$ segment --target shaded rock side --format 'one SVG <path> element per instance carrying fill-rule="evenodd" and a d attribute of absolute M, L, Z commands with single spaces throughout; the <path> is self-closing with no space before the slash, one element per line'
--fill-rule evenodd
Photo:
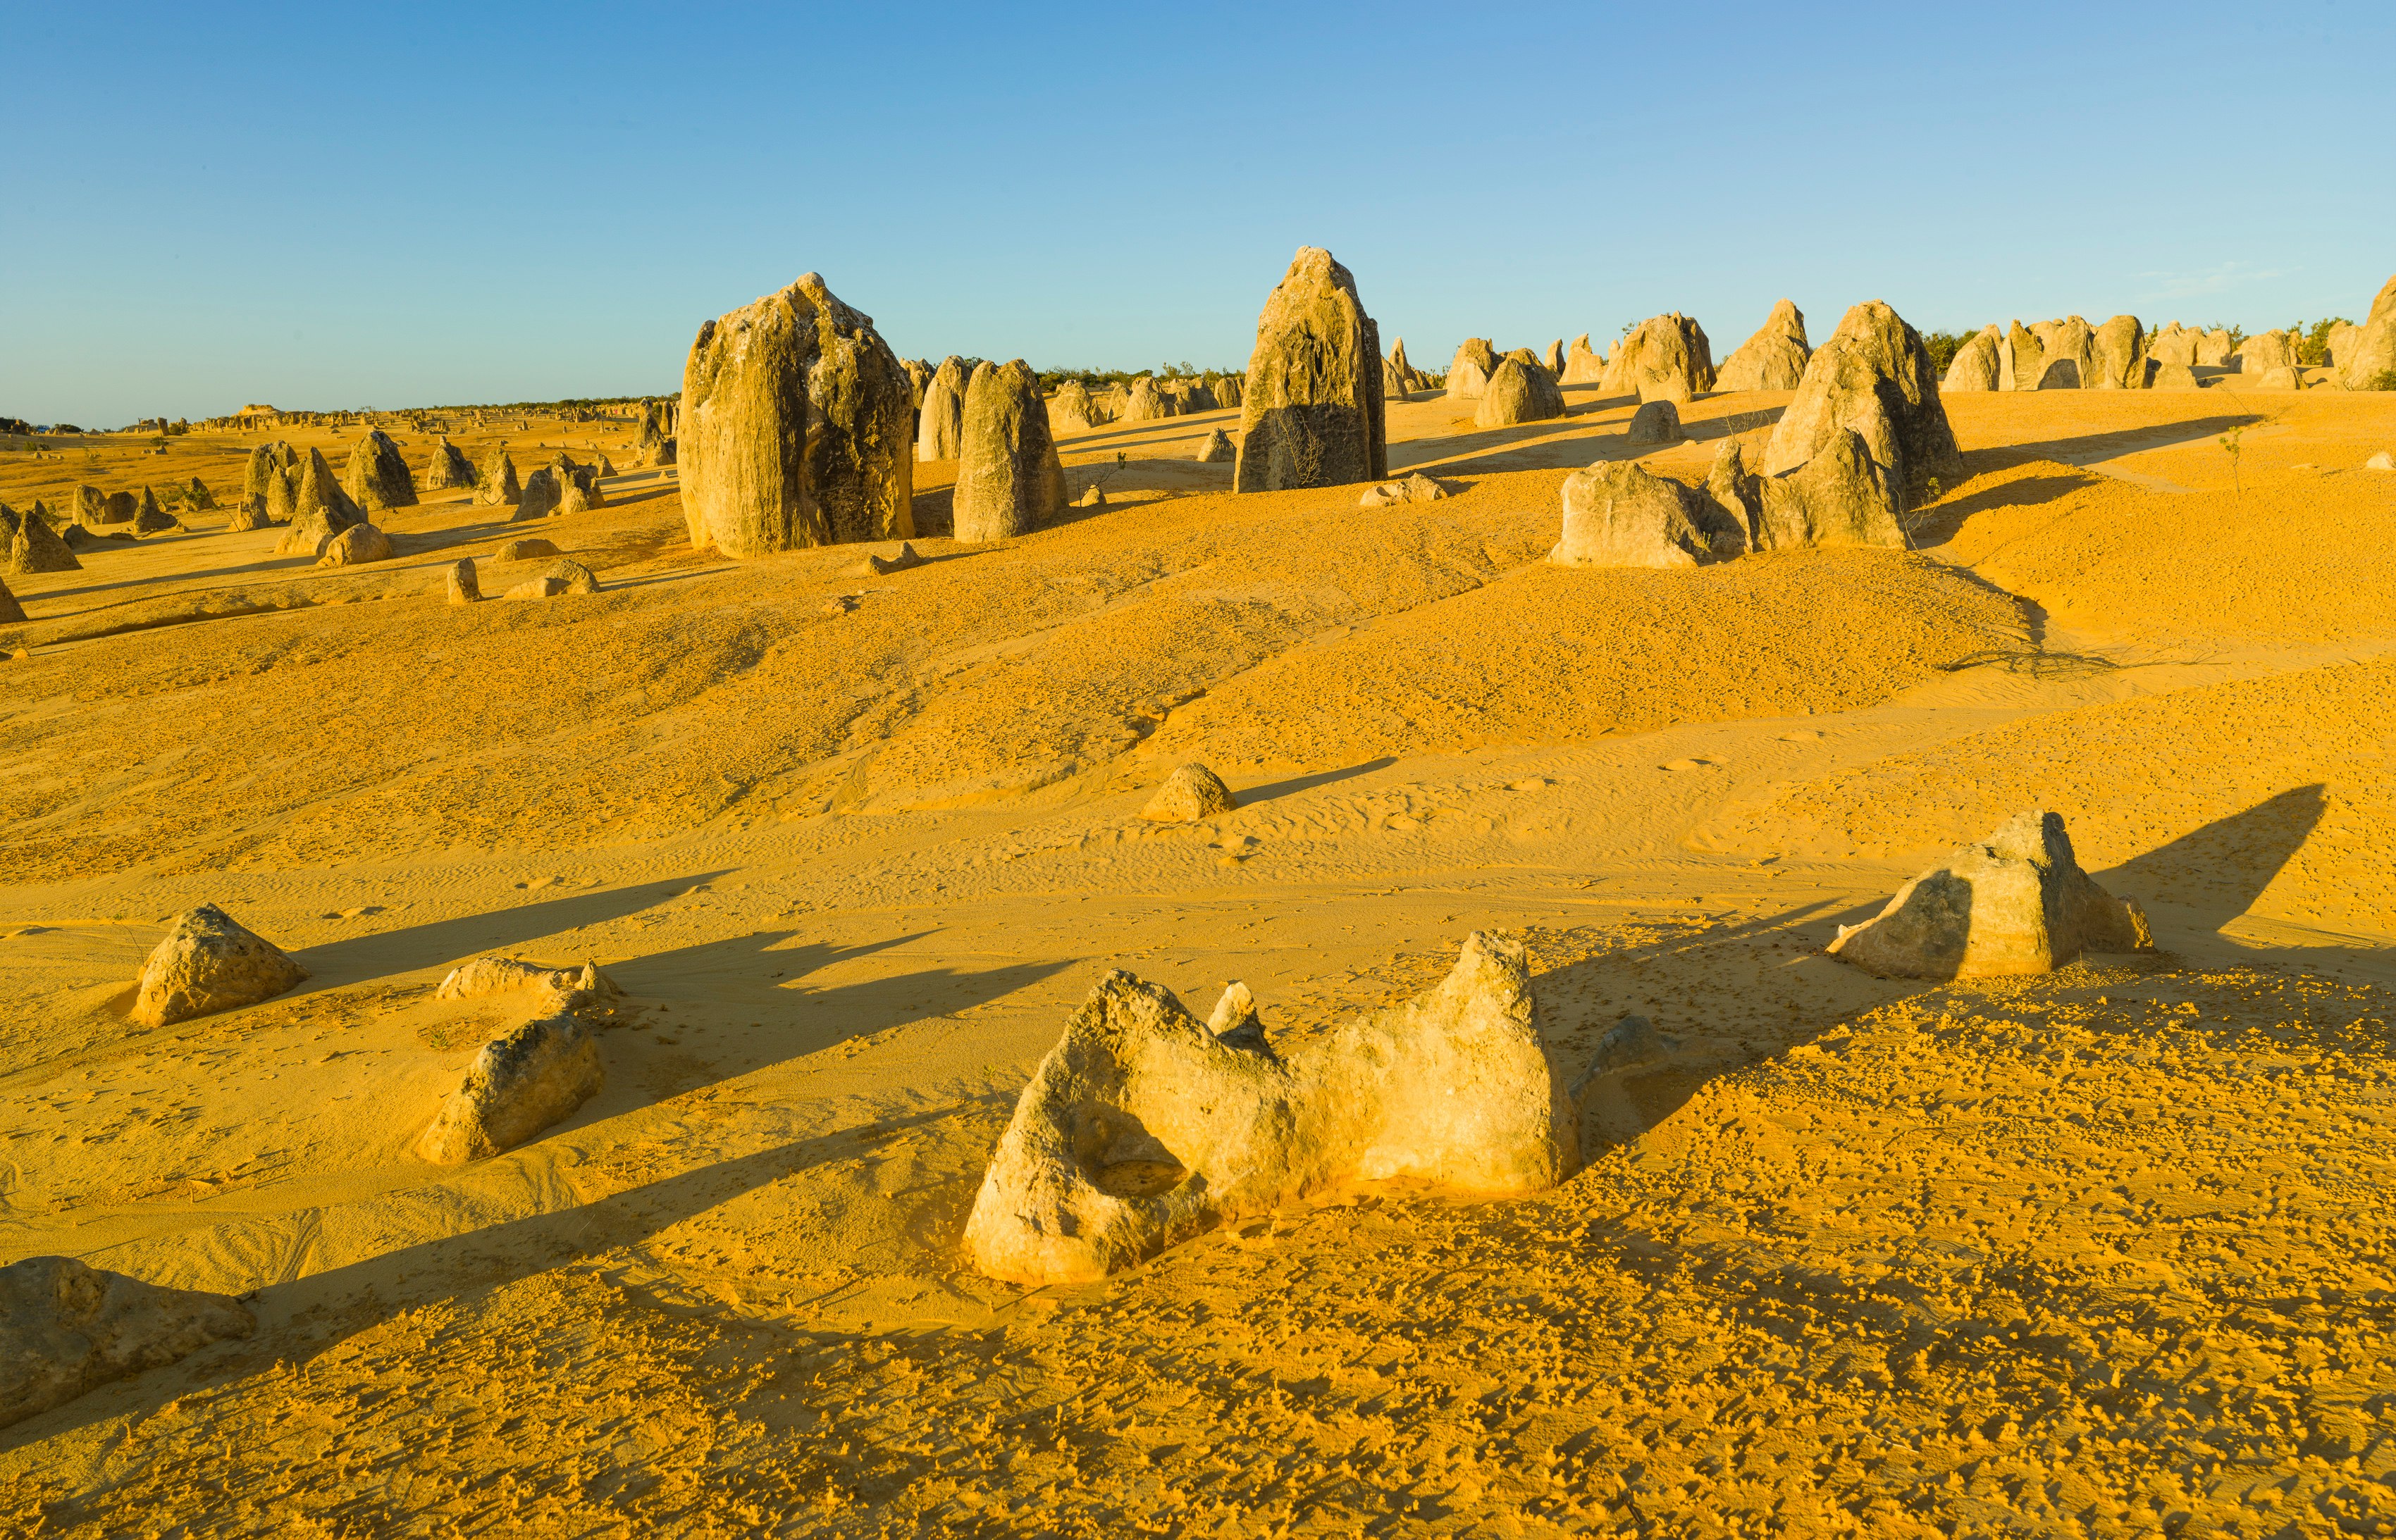
<path fill-rule="evenodd" d="M 419 498 L 412 475 L 396 444 L 382 430 L 370 431 L 352 451 L 344 471 L 343 488 L 361 510 L 367 512 L 417 505 Z"/>
<path fill-rule="evenodd" d="M 290 989 L 309 976 L 305 969 L 286 952 L 234 921 L 217 905 L 207 904 L 182 912 L 172 922 L 167 935 L 151 953 L 141 971 L 129 1017 L 138 1024 L 153 1028 L 252 1004 Z"/>
<path fill-rule="evenodd" d="M 1211 1024 L 1198 1022 L 1169 991 L 1118 970 L 1103 977 L 1032 1077 L 992 1160 L 965 1231 L 965 1251 L 985 1274 L 1028 1286 L 1098 1280 L 1214 1227 L 1346 1183 L 1406 1178 L 1456 1193 L 1492 1198 L 1538 1191 L 1565 1178 L 1578 1162 L 1576 1118 L 1537 1030 L 1528 969 L 1520 943 L 1474 933 L 1447 979 L 1412 1002 L 1351 1022 L 1283 1059 L 1271 1049 L 1244 985 L 1226 991 Z"/>
<path fill-rule="evenodd" d="M 1351 275 L 1323 248 L 1301 247 L 1260 312 L 1256 344 L 1246 369 L 1241 439 L 1234 477 L 1235 491 L 1258 492 L 1384 480 L 1388 476 L 1385 414 L 1378 327 L 1363 307 Z"/>
<path fill-rule="evenodd" d="M 1159 788 L 1141 810 L 1141 817 L 1157 822 L 1191 822 L 1234 810 L 1238 803 L 1230 789 L 1205 764 L 1191 762 L 1178 768 Z"/>
<path fill-rule="evenodd" d="M 1963 475 L 1963 458 L 1939 397 L 1937 375 L 1921 336 L 1884 302 L 1873 299 L 1851 308 L 1831 338 L 1812 356 L 1795 396 L 1767 442 L 1762 470 L 1776 476 L 1804 464 L 1835 442 L 1842 430 L 1861 433 L 1873 460 L 1888 472 L 1901 495 L 1917 501 L 1933 476 L 1950 486 Z"/>
<path fill-rule="evenodd" d="M 1565 417 L 1566 405 L 1558 382 L 1544 365 L 1510 356 L 1500 361 L 1484 390 L 1473 421 L 1477 428 L 1493 428 Z"/>
<path fill-rule="evenodd" d="M 570 1115 L 602 1087 L 604 1072 L 593 1032 L 570 1007 L 569 996 L 557 996 L 561 1007 L 501 1033 L 482 1046 L 459 1088 L 445 1100 L 417 1145 L 419 1156 L 435 1164 L 457 1164 L 491 1156 L 523 1144 Z"/>
<path fill-rule="evenodd" d="M 1452 360 L 1445 378 L 1444 392 L 1450 399 L 1478 400 L 1498 367 L 1498 355 L 1490 339 L 1474 338 L 1461 343 Z"/>
<path fill-rule="evenodd" d="M 486 458 L 477 476 L 474 503 L 483 506 L 515 506 L 522 502 L 522 489 L 515 466 L 504 447 L 495 446 Z"/>
<path fill-rule="evenodd" d="M 1654 475 L 1634 460 L 1597 463 L 1567 476 L 1562 490 L 1563 537 L 1550 553 L 1551 562 L 1570 566 L 1685 567 L 1737 554 L 1745 549 L 1746 535 L 1710 497 L 1674 479 Z"/>
<path fill-rule="evenodd" d="M 1894 481 L 1875 460 L 1862 433 L 1842 429 L 1818 454 L 1795 470 L 1761 480 L 1762 508 L 1755 530 L 1755 550 L 1765 551 L 1851 546 L 1903 548 L 1909 544 L 1899 519 L 1898 497 Z"/>
<path fill-rule="evenodd" d="M 247 1338 L 256 1327 L 253 1313 L 238 1300 L 223 1294 L 158 1286 L 60 1255 L 25 1257 L 0 1269 L 0 1427 L 75 1400 L 100 1386 L 172 1363 L 214 1342 Z"/>
<path fill-rule="evenodd" d="M 1600 382 L 1604 378 L 1605 359 L 1591 348 L 1589 333 L 1583 333 L 1571 341 L 1560 382 L 1565 385 Z"/>
<path fill-rule="evenodd" d="M 2113 897 L 2079 867 L 2060 816 L 2032 809 L 2010 818 L 1984 842 L 1961 847 L 1945 862 L 1904 884 L 1877 917 L 1858 926 L 1842 928 L 1828 950 L 1877 975 L 1940 979 L 2043 973 L 2065 965 L 2085 951 L 2136 951 L 2152 945 L 2144 914 L 2134 902 Z"/>
<path fill-rule="evenodd" d="M 1801 382 L 1810 353 L 1803 314 L 1789 299 L 1777 301 L 1763 326 L 1721 364 L 1712 389 L 1723 392 L 1795 390 Z"/>
<path fill-rule="evenodd" d="M 952 501 L 954 538 L 963 543 L 1004 539 L 1039 528 L 1066 506 L 1064 476 L 1035 373 L 1019 358 L 1001 365 L 983 365 L 975 371 L 965 401 L 964 438 Z"/>
<path fill-rule="evenodd" d="M 1608 394 L 1635 394 L 1641 401 L 1666 400 L 1684 403 L 1716 387 L 1708 338 L 1694 320 L 1675 312 L 1647 319 L 1622 339 L 1606 365 L 1602 385 Z"/>
<path fill-rule="evenodd" d="M 427 490 L 441 490 L 473 487 L 477 480 L 472 461 L 446 436 L 439 436 L 432 452 L 423 484 Z"/>
<path fill-rule="evenodd" d="M 1940 383 L 1941 393 L 1994 392 L 2001 389 L 2002 367 L 2001 363 L 2003 336 L 1991 325 L 1975 336 L 1956 353 Z"/>

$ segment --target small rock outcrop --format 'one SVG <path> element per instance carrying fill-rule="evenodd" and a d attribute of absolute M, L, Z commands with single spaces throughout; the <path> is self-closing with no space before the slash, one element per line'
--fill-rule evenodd
<path fill-rule="evenodd" d="M 1764 325 L 1724 361 L 1716 373 L 1713 389 L 1719 392 L 1794 390 L 1798 387 L 1810 355 L 1803 314 L 1789 299 L 1777 301 Z"/>
<path fill-rule="evenodd" d="M 1260 312 L 1256 342 L 1248 365 L 1234 486 L 1238 492 L 1272 491 L 1387 479 L 1388 471 L 1378 329 L 1363 306 L 1351 275 L 1324 249 L 1302 246 Z"/>
<path fill-rule="evenodd" d="M 2152 942 L 2143 912 L 2134 901 L 2115 898 L 2081 870 L 2059 815 L 2032 809 L 2011 817 L 1984 842 L 1959 847 L 1947 861 L 1904 884 L 1877 917 L 1857 926 L 1843 926 L 1829 951 L 1881 976 L 1945 979 L 2044 973 L 2065 965 L 2086 951 L 2123 952 L 2148 949 Z"/>
<path fill-rule="evenodd" d="M 965 399 L 964 436 L 952 501 L 954 538 L 962 542 L 987 542 L 1035 531 L 1065 507 L 1064 476 L 1035 374 L 1022 359 L 1001 365 L 983 364 L 975 370 Z"/>
<path fill-rule="evenodd" d="M 1646 402 L 1637 408 L 1626 431 L 1627 441 L 1632 445 L 1656 445 L 1680 443 L 1684 436 L 1675 404 L 1671 400 L 1659 399 Z"/>
<path fill-rule="evenodd" d="M 1746 547 L 1746 534 L 1710 497 L 1676 480 L 1655 475 L 1635 461 L 1599 462 L 1571 474 L 1563 485 L 1563 538 L 1549 554 L 1551 562 L 1568 566 L 1686 567 L 1740 554 Z"/>
<path fill-rule="evenodd" d="M 555 576 L 539 576 L 518 582 L 508 588 L 501 596 L 508 600 L 539 600 L 560 596 L 567 592 L 567 583 L 564 578 Z"/>
<path fill-rule="evenodd" d="M 2095 329 L 2090 341 L 2090 372 L 2084 382 L 2085 388 L 2104 390 L 2138 390 L 2147 388 L 2148 358 L 2147 339 L 2140 322 L 2132 315 L 2116 315 Z"/>
<path fill-rule="evenodd" d="M 1716 387 L 1708 337 L 1695 321 L 1675 312 L 1644 321 L 1619 343 L 1607 364 L 1602 383 L 1608 394 L 1636 394 L 1641 401 L 1666 400 L 1684 403 Z"/>
<path fill-rule="evenodd" d="M 81 563 L 42 512 L 40 506 L 20 516 L 0 503 L 0 542 L 6 542 L 6 569 L 12 574 L 32 575 L 81 569 Z"/>
<path fill-rule="evenodd" d="M 1350 1021 L 1285 1057 L 1272 1050 L 1245 986 L 1231 987 L 1204 1024 L 1167 990 L 1118 970 L 1101 979 L 1027 1085 L 992 1157 L 965 1230 L 965 1251 L 987 1275 L 1029 1286 L 1098 1280 L 1207 1229 L 1347 1182 L 1402 1179 L 1479 1198 L 1535 1193 L 1565 1178 L 1578 1163 L 1577 1119 L 1538 1033 L 1527 962 L 1521 943 L 1475 932 L 1445 980 L 1411 1002 Z"/>
<path fill-rule="evenodd" d="M 447 602 L 452 604 L 472 604 L 482 599 L 475 564 L 472 559 L 459 559 L 449 564 L 446 571 L 446 584 Z"/>
<path fill-rule="evenodd" d="M 427 469 L 424 484 L 426 490 L 440 490 L 473 487 L 477 484 L 472 461 L 444 435 L 436 439 Z"/>
<path fill-rule="evenodd" d="M 1584 333 L 1571 340 L 1560 381 L 1565 385 L 1598 382 L 1604 378 L 1605 359 L 1591 348 L 1589 333 Z"/>
<path fill-rule="evenodd" d="M 1756 524 L 1755 549 L 1762 551 L 1854 546 L 1904 548 L 1909 544 L 1899 519 L 1897 494 L 1893 478 L 1877 463 L 1863 436 L 1844 429 L 1817 455 L 1794 470 L 1761 479 L 1762 511 Z"/>
<path fill-rule="evenodd" d="M 474 503 L 483 506 L 516 506 L 522 501 L 522 491 L 515 466 L 503 446 L 495 445 L 486 457 L 477 477 Z"/>
<path fill-rule="evenodd" d="M 1941 393 L 1994 392 L 2000 389 L 2002 335 L 1992 325 L 1975 336 L 1955 354 L 1940 382 Z"/>
<path fill-rule="evenodd" d="M 1842 430 L 1860 433 L 1871 457 L 1909 503 L 1921 500 L 1932 477 L 1950 486 L 1964 475 L 1962 457 L 1939 398 L 1937 378 L 1927 349 L 1917 332 L 1884 303 L 1874 299 L 1851 308 L 1833 335 L 1811 358 L 1795 397 L 1774 430 L 1764 453 L 1763 471 L 1775 477 L 1804 464 L 1837 441 Z"/>
<path fill-rule="evenodd" d="M 1498 356 L 1489 339 L 1467 339 L 1458 348 L 1446 375 L 1444 392 L 1451 399 L 1477 400 L 1486 388 L 1498 366 Z"/>
<path fill-rule="evenodd" d="M 1190 822 L 1232 810 L 1238 805 L 1232 792 L 1205 764 L 1195 763 L 1181 765 L 1162 784 L 1142 809 L 1141 817 L 1159 822 Z"/>
<path fill-rule="evenodd" d="M 256 1327 L 251 1309 L 229 1295 L 154 1285 L 64 1256 L 37 1255 L 0 1267 L 0 1427 L 76 1400 L 95 1387 L 176 1361 L 216 1342 L 249 1337 Z"/>
<path fill-rule="evenodd" d="M 1199 464 L 1234 463 L 1236 459 L 1236 447 L 1227 433 L 1219 427 L 1211 431 L 1195 454 L 1194 458 Z"/>
<path fill-rule="evenodd" d="M 393 544 L 383 530 L 369 523 L 352 526 L 328 540 L 316 564 L 320 566 L 352 565 L 391 559 L 394 553 Z"/>
<path fill-rule="evenodd" d="M 2291 366 L 2276 366 L 2266 370 L 2254 380 L 2252 388 L 2266 391 L 2301 391 L 2304 387 L 2300 371 Z"/>
<path fill-rule="evenodd" d="M 1450 496 L 1444 485 L 1418 471 L 1400 480 L 1385 483 L 1368 489 L 1360 498 L 1359 507 L 1369 509 L 1411 502 L 1425 502 L 1443 499 Z"/>
<path fill-rule="evenodd" d="M 418 505 L 419 499 L 413 478 L 397 445 L 384 431 L 373 430 L 353 449 L 345 469 L 343 485 L 350 498 L 366 512 Z"/>
<path fill-rule="evenodd" d="M 289 989 L 308 978 L 307 971 L 286 953 L 236 922 L 217 905 L 207 904 L 181 912 L 144 963 L 129 1016 L 135 1023 L 153 1029 L 206 1015 L 256 1003 Z"/>
<path fill-rule="evenodd" d="M 417 1145 L 419 1156 L 434 1164 L 460 1164 L 520 1146 L 574 1112 L 602 1087 L 605 1076 L 594 1034 L 579 1014 L 581 992 L 544 985 L 547 1010 L 483 1044 L 459 1088 L 447 1096 Z"/>
<path fill-rule="evenodd" d="M 1483 392 L 1473 421 L 1477 428 L 1494 428 L 1565 417 L 1566 405 L 1555 377 L 1540 363 L 1526 363 L 1511 355 L 1500 361 Z"/>

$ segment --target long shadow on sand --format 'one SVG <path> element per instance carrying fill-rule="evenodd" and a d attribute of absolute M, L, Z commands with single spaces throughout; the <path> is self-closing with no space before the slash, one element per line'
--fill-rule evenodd
<path fill-rule="evenodd" d="M 327 943 L 296 952 L 318 989 L 435 966 L 639 912 L 724 874 L 721 870 L 701 872 L 630 886 L 574 895 Z"/>
<path fill-rule="evenodd" d="M 2138 898 L 2142 904 L 2170 906 L 2174 920 L 2213 933 L 2247 912 L 2320 823 L 2325 810 L 2324 786 L 2315 782 L 2283 791 L 2245 811 L 2218 819 L 2097 876 L 2110 892 Z"/>
<path fill-rule="evenodd" d="M 1977 472 L 2043 459 L 2077 464 L 2216 437 L 2234 428 L 2256 425 L 2266 420 L 2264 413 L 2243 412 L 2184 421 L 1977 450 L 1965 454 L 1967 469 Z"/>
<path fill-rule="evenodd" d="M 1275 800 L 1322 786 L 1373 773 L 1397 763 L 1394 757 L 1384 756 L 1351 766 L 1319 772 L 1251 788 L 1237 794 L 1240 805 L 1246 806 Z"/>

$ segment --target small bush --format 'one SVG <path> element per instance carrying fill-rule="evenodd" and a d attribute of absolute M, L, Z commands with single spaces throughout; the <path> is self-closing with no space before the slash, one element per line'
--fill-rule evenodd
<path fill-rule="evenodd" d="M 2396 368 L 2389 368 L 2381 371 L 2367 381 L 2363 388 L 2368 390 L 2384 392 L 2396 391 Z"/>
<path fill-rule="evenodd" d="M 1947 332 L 1923 333 L 1923 339 L 1937 370 L 1943 376 L 1960 352 L 1978 334 L 1975 331 Z"/>

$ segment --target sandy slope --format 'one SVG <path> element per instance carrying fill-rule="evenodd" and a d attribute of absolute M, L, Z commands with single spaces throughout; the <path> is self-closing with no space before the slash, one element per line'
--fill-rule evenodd
<path fill-rule="evenodd" d="M 1561 468 L 1617 456 L 1629 405 L 1576 390 L 1571 420 L 1479 434 L 1444 400 L 1392 408 L 1393 459 L 1452 478 L 1452 501 L 1364 514 L 1349 492 L 1235 498 L 1186 454 L 1220 416 L 1101 430 L 1068 444 L 1075 485 L 1106 476 L 1111 505 L 1022 540 L 878 578 L 835 550 L 738 566 L 691 553 L 664 479 L 623 477 L 615 506 L 539 527 L 607 580 L 595 599 L 451 610 L 430 591 L 439 563 L 528 531 L 453 501 L 391 516 L 399 560 L 340 575 L 271 557 L 272 535 L 166 537 L 20 586 L 33 621 L 0 636 L 0 762 L 13 792 L 0 923 L 7 1254 L 63 1252 L 164 1281 L 256 1293 L 262 1332 L 0 1432 L 0 1510 L 46 1533 L 2330 1533 L 2389 1510 L 2390 1268 L 2386 995 L 2387 524 L 2396 484 L 2353 469 L 2396 436 L 2396 404 L 2323 392 L 2252 405 L 2199 394 L 1956 398 L 1975 475 L 1936 510 L 1926 553 L 1821 552 L 1675 575 L 1546 568 Z M 1601 1081 L 1586 1112 L 1590 1168 L 1541 1199 L 1480 1207 L 1384 1189 L 1210 1236 L 1103 1286 L 1018 1294 L 962 1265 L 955 1235 L 1016 1090 L 1098 971 L 1120 963 L 1200 1001 L 1245 976 L 1285 1038 L 1425 986 L 1471 928 L 1515 930 L 1537 958 L 1544 1025 L 1569 1055 L 1631 1009 L 1673 1040 L 1664 1062 Z M 2090 866 L 2153 909 L 2165 951 L 2023 982 L 1928 989 L 1866 978 L 1817 949 L 1939 845 L 2038 801 L 2066 812 Z M 463 1171 L 419 1165 L 405 1147 L 504 1008 L 430 999 L 449 963 L 491 949 L 603 961 L 631 992 L 599 1099 L 534 1145 Z M 163 916 L 207 897 L 301 953 L 313 984 L 256 1009 L 140 1034 L 119 1013 Z M 1136 818 L 1146 786 L 1195 756 L 1245 790 L 1240 811 L 1183 830 Z M 1649 458 L 1687 475 L 1785 396 L 1694 403 L 1695 442 Z M 2254 415 L 2232 491 L 2217 419 Z M 950 468 L 923 466 L 924 512 L 938 527 Z M 56 471 L 0 465 L 0 498 Z"/>

